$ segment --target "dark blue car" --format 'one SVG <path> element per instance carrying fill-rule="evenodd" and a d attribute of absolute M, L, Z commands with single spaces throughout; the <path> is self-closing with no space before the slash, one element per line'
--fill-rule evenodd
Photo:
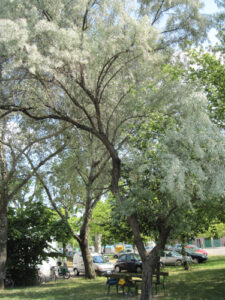
<path fill-rule="evenodd" d="M 129 254 L 124 254 L 120 255 L 115 265 L 115 271 L 118 272 L 122 272 L 120 271 L 125 270 L 128 272 L 134 272 L 141 273 L 142 271 L 142 262 L 139 255 L 134 253 L 127 253 Z"/>

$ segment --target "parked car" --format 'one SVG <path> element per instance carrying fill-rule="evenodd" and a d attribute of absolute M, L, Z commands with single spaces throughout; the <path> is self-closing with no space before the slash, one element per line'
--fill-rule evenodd
<path fill-rule="evenodd" d="M 186 250 L 190 250 L 189 249 L 193 251 L 202 253 L 202 254 L 207 256 L 208 254 L 206 251 L 200 248 L 195 245 L 187 245 L 184 247 Z M 175 251 L 180 252 L 181 252 L 182 246 L 181 244 L 176 244 L 174 248 Z"/>
<path fill-rule="evenodd" d="M 151 252 L 154 247 L 155 246 L 146 246 L 145 249 L 147 252 Z"/>
<path fill-rule="evenodd" d="M 179 252 L 182 250 L 182 245 L 180 244 L 176 244 L 173 248 L 174 251 Z"/>
<path fill-rule="evenodd" d="M 51 275 L 51 270 L 54 266 L 55 269 L 57 267 L 57 263 L 56 259 L 52 258 L 53 257 L 49 257 L 47 258 L 40 263 L 42 264 L 37 265 L 38 273 L 38 274 L 42 281 L 44 281 L 48 279 L 50 279 Z"/>
<path fill-rule="evenodd" d="M 208 258 L 208 257 L 200 252 L 196 252 L 190 249 L 185 249 L 187 256 L 190 256 L 192 258 L 193 262 L 200 263 L 205 262 Z"/>
<path fill-rule="evenodd" d="M 142 271 L 142 262 L 139 255 L 135 253 L 127 253 L 129 254 L 124 254 L 120 255 L 116 263 L 115 264 L 115 270 L 116 272 L 120 272 L 123 270 L 125 270 L 129 272 L 134 272 L 141 273 Z"/>
<path fill-rule="evenodd" d="M 172 251 L 174 250 L 174 247 L 171 245 L 167 245 L 169 244 L 165 245 L 165 250 Z"/>
<path fill-rule="evenodd" d="M 161 266 L 167 265 L 171 265 L 180 266 L 184 263 L 185 258 L 179 253 L 174 251 L 164 251 L 161 257 L 160 258 L 160 262 Z M 191 257 L 187 257 L 188 262 L 190 263 L 192 262 L 192 258 Z"/>
<path fill-rule="evenodd" d="M 107 273 L 111 273 L 114 269 L 114 265 L 107 260 L 103 255 L 96 253 L 91 253 L 91 254 L 97 275 L 101 275 Z M 85 273 L 85 269 L 82 254 L 80 253 L 75 253 L 73 259 L 73 267 L 74 275 L 77 276 L 81 273 Z"/>
<path fill-rule="evenodd" d="M 195 245 L 188 245 L 184 247 L 186 248 L 184 249 L 190 249 L 196 251 L 194 252 L 199 252 L 207 256 L 208 255 L 207 251 L 204 250 L 200 248 Z"/>
<path fill-rule="evenodd" d="M 124 254 L 133 253 L 133 250 L 131 249 L 125 249 L 123 250 L 122 250 L 114 255 L 114 256 L 112 257 L 117 258 L 121 255 Z"/>

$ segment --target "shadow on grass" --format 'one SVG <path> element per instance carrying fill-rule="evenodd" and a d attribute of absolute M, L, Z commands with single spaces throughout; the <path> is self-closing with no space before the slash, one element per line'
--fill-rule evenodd
<path fill-rule="evenodd" d="M 72 279 L 65 281 L 58 281 L 55 283 L 50 283 L 44 284 L 39 287 L 35 287 L 23 289 L 15 289 L 7 290 L 0 295 L 0 300 L 38 300 L 40 299 L 45 300 L 111 300 L 124 299 L 124 295 L 122 293 L 117 295 L 116 290 L 112 290 L 108 296 L 107 293 L 107 288 L 105 283 L 105 279 L 87 280 L 78 278 L 80 279 Z M 139 297 L 126 297 L 126 299 L 130 299 L 135 300 Z"/>
<path fill-rule="evenodd" d="M 206 263 L 193 265 L 190 271 L 185 271 L 180 267 L 170 267 L 165 270 L 169 272 L 169 276 L 166 281 L 166 296 L 160 295 L 158 294 L 154 299 L 177 300 L 225 300 L 225 257 L 216 257 L 208 259 L 210 260 Z M 9 289 L 0 293 L 0 300 L 82 300 L 118 300 L 122 299 L 131 300 L 138 300 L 138 297 L 124 297 L 123 293 L 117 295 L 115 289 L 111 289 L 109 297 L 107 294 L 106 278 L 100 277 L 94 280 L 87 280 L 81 277 L 67 280 L 61 280 L 44 284 L 39 287 Z"/>
<path fill-rule="evenodd" d="M 210 263 L 207 269 L 203 270 L 199 269 L 193 270 L 189 272 L 181 272 L 170 277 L 167 282 L 167 295 L 168 295 L 165 299 L 177 300 L 181 299 L 190 300 L 225 300 L 225 283 L 224 285 L 225 277 L 225 269 L 210 269 Z"/>

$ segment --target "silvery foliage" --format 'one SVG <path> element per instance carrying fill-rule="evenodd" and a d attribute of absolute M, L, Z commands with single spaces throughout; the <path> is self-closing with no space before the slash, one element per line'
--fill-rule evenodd
<path fill-rule="evenodd" d="M 129 215 L 140 209 L 141 200 L 145 200 L 146 210 L 146 214 L 148 209 L 153 215 L 157 212 L 162 215 L 166 215 L 172 207 L 181 207 L 191 208 L 196 201 L 199 205 L 201 201 L 211 201 L 224 194 L 225 188 L 225 138 L 223 133 L 213 124 L 208 115 L 207 110 L 207 98 L 193 86 L 186 86 L 182 85 L 174 87 L 160 90 L 161 95 L 166 94 L 169 100 L 167 104 L 161 107 L 160 114 L 165 116 L 165 121 L 160 131 L 156 134 L 149 134 L 149 139 L 146 143 L 146 148 L 142 149 L 131 149 L 127 158 L 127 164 L 130 168 L 129 178 L 130 184 L 124 192 L 127 196 L 127 200 L 120 208 L 125 215 Z"/>
<path fill-rule="evenodd" d="M 161 191 L 167 193 L 173 197 L 177 203 L 183 204 L 183 202 L 209 199 L 219 196 L 224 193 L 225 175 L 224 161 L 225 155 L 225 141 L 224 136 L 221 132 L 211 121 L 207 113 L 207 102 L 204 96 L 199 92 L 190 93 L 190 89 L 179 91 L 174 103 L 170 109 L 175 110 L 174 115 L 176 122 L 174 128 L 167 129 L 163 138 L 164 147 L 161 158 L 161 163 L 163 178 L 161 181 Z"/>
<path fill-rule="evenodd" d="M 4 64 L 3 73 L 3 78 L 12 78 L 17 75 L 19 77 L 14 88 L 19 96 L 11 98 L 12 103 L 33 108 L 38 115 L 52 114 L 65 117 L 84 126 L 97 127 L 98 121 L 94 114 L 98 103 L 104 128 L 102 130 L 109 136 L 110 140 L 115 140 L 122 123 L 138 113 L 138 92 L 132 97 L 131 89 L 141 90 L 147 78 L 153 78 L 157 72 L 155 65 L 160 63 L 162 57 L 161 52 L 154 51 L 169 45 L 168 35 L 176 32 L 170 43 L 182 43 L 187 36 L 197 40 L 201 33 L 204 37 L 205 19 L 198 14 L 199 1 L 163 1 L 159 8 L 160 1 L 149 1 L 145 14 L 142 8 L 131 1 L 107 0 L 78 1 L 58 0 L 29 0 L 2 0 L 0 12 L 0 53 L 10 59 Z M 163 29 L 159 20 L 171 10 L 173 10 Z M 179 24 L 174 21 L 180 19 Z M 153 16 L 157 19 L 154 23 Z"/>
<path fill-rule="evenodd" d="M 152 80 L 160 70 L 160 63 L 163 57 L 161 52 L 155 51 L 169 45 L 169 35 L 173 33 L 170 44 L 182 42 L 187 36 L 191 39 L 197 40 L 200 35 L 204 36 L 205 26 L 205 19 L 198 14 L 199 1 L 186 0 L 146 1 L 144 7 L 134 6 L 132 1 L 106 0 L 81 1 L 55 0 L 2 0 L 0 12 L 0 54 L 9 59 L 4 63 L 2 74 L 4 79 L 13 79 L 16 84 L 14 88 L 16 92 L 9 100 L 19 106 L 33 108 L 28 111 L 39 116 L 54 115 L 80 125 L 84 129 L 90 128 L 94 129 L 99 126 L 96 113 L 98 105 L 100 110 L 99 114 L 104 127 L 99 129 L 115 144 L 116 136 L 121 137 L 120 130 L 126 119 L 131 119 L 139 113 L 141 97 L 145 96 L 149 105 L 153 98 L 147 98 L 148 89 L 143 93 L 147 81 Z M 164 14 L 168 16 L 167 22 L 159 21 Z M 167 14 L 172 9 L 173 14 Z"/>
<path fill-rule="evenodd" d="M 23 67 L 27 81 L 23 81 L 18 88 L 30 97 L 26 98 L 26 104 L 51 110 L 57 111 L 83 124 L 87 121 L 87 117 L 80 105 L 86 109 L 87 114 L 93 115 L 94 106 L 88 95 L 89 93 L 98 98 L 105 119 L 111 120 L 116 124 L 118 119 L 112 116 L 120 98 L 127 93 L 136 80 L 135 76 L 142 68 L 143 71 L 139 77 L 140 83 L 146 76 L 146 64 L 151 65 L 156 56 L 150 54 L 157 40 L 157 30 L 150 25 L 146 15 L 138 20 L 130 10 L 126 8 L 124 1 L 94 1 L 97 3 L 90 7 L 87 28 L 82 28 L 83 17 L 89 1 L 53 1 L 23 1 L 12 1 L 7 3 L 4 18 L 0 20 L 0 42 L 1 52 L 11 57 L 10 63 L 4 69 L 4 77 L 8 76 L 9 69 Z M 108 71 L 105 76 L 103 66 L 116 55 L 111 65 L 107 65 Z M 80 88 L 81 81 L 85 82 L 86 92 Z M 135 68 L 131 69 L 134 59 L 136 63 Z M 79 103 L 76 107 L 75 100 Z M 93 117 L 93 123 L 97 122 Z M 99 77 L 102 71 L 102 78 Z"/>
<path fill-rule="evenodd" d="M 206 18 L 199 13 L 199 11 L 204 5 L 204 1 L 190 0 L 183 1 L 181 0 L 138 0 L 138 3 L 140 3 L 140 11 L 141 15 L 145 14 L 149 15 L 151 24 L 157 26 L 161 27 L 161 40 L 162 44 L 166 45 L 167 44 L 178 43 L 181 45 L 187 39 L 190 41 L 196 42 L 200 39 L 206 38 L 206 33 L 205 29 L 209 22 Z"/>

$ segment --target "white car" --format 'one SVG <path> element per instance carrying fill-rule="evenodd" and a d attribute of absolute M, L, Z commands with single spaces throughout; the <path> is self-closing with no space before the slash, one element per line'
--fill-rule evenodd
<path fill-rule="evenodd" d="M 91 253 L 91 254 L 97 275 L 101 275 L 107 273 L 111 273 L 114 269 L 114 265 L 106 260 L 104 256 L 100 254 L 96 253 Z M 73 259 L 73 267 L 74 275 L 77 276 L 81 273 L 85 273 L 85 269 L 82 254 L 80 253 L 75 253 Z"/>
<path fill-rule="evenodd" d="M 37 264 L 38 269 L 38 273 L 42 280 L 43 281 L 45 281 L 51 279 L 51 270 L 54 266 L 55 269 L 57 267 L 57 263 L 55 258 L 50 257 L 43 261 L 42 262 L 42 263 L 38 265 Z"/>
<path fill-rule="evenodd" d="M 192 262 L 192 259 L 189 257 L 184 258 L 181 254 L 174 251 L 164 251 L 160 258 L 160 263 L 162 266 L 165 265 L 174 265 L 179 266 L 183 265 L 185 259 L 187 259 L 187 260 L 189 263 Z"/>
<path fill-rule="evenodd" d="M 133 253 L 135 251 L 132 249 L 124 249 L 114 255 L 113 258 L 118 258 L 120 255 L 125 254 Z"/>

